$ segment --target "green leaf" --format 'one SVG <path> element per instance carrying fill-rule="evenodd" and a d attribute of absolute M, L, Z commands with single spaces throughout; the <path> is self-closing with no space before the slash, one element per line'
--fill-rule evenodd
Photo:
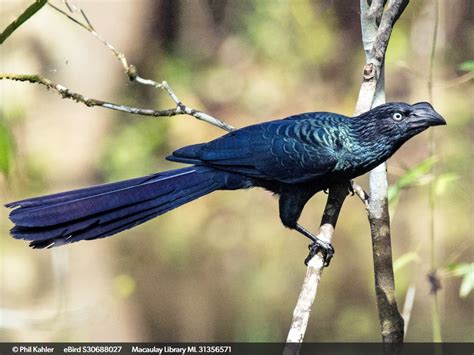
<path fill-rule="evenodd" d="M 416 252 L 409 252 L 402 255 L 398 258 L 395 261 L 393 265 L 394 271 L 395 272 L 399 270 L 405 266 L 409 263 L 413 261 L 417 261 L 420 259 L 419 256 Z"/>
<path fill-rule="evenodd" d="M 10 133 L 7 127 L 0 121 L 0 173 L 8 174 L 10 170 L 11 164 L 12 150 L 13 152 L 12 145 L 12 141 Z"/>
<path fill-rule="evenodd" d="M 390 185 L 388 189 L 388 199 L 390 203 L 395 202 L 393 201 L 398 200 L 401 190 L 400 186 L 396 184 L 392 184 L 394 185 Z"/>
<path fill-rule="evenodd" d="M 36 0 L 33 4 L 28 7 L 18 18 L 8 25 L 2 33 L 0 33 L 0 44 L 4 44 L 2 43 L 17 29 L 24 23 L 44 6 L 47 2 L 47 0 Z"/>
<path fill-rule="evenodd" d="M 461 263 L 457 264 L 453 264 L 449 265 L 447 269 L 455 276 L 462 277 L 462 280 L 459 292 L 460 297 L 466 298 L 474 287 L 474 263 Z"/>
<path fill-rule="evenodd" d="M 459 65 L 459 69 L 461 70 L 470 72 L 474 72 L 474 60 L 471 60 L 464 62 Z"/>
<path fill-rule="evenodd" d="M 438 159 L 434 156 L 433 156 L 426 159 L 419 164 L 412 168 L 406 171 L 404 175 L 401 176 L 397 182 L 389 187 L 388 192 L 388 199 L 392 210 L 397 204 L 402 190 L 409 187 L 419 185 L 417 186 L 423 185 L 429 182 L 429 176 L 428 174 Z"/>
<path fill-rule="evenodd" d="M 405 188 L 410 186 L 424 184 L 420 179 L 428 174 L 438 159 L 434 156 L 433 156 L 426 159 L 416 166 L 408 170 L 397 182 L 397 183 L 401 188 Z"/>

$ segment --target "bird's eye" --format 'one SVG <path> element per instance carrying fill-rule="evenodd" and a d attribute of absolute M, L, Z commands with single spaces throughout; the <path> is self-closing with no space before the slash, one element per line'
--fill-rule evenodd
<path fill-rule="evenodd" d="M 393 117 L 394 120 L 399 121 L 403 118 L 403 115 L 399 112 L 395 112 L 392 117 Z"/>

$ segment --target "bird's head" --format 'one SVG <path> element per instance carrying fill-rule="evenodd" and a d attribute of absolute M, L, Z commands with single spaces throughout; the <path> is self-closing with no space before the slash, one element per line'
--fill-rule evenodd
<path fill-rule="evenodd" d="M 373 128 L 376 131 L 374 133 L 380 136 L 390 138 L 391 141 L 396 142 L 400 145 L 410 138 L 432 126 L 442 125 L 446 125 L 445 119 L 435 111 L 431 104 L 427 102 L 420 102 L 412 105 L 400 102 L 393 102 L 378 106 L 367 112 L 359 116 L 367 125 L 367 129 Z"/>

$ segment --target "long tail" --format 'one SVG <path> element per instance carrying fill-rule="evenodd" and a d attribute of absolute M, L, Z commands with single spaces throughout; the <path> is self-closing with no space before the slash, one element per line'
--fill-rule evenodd
<path fill-rule="evenodd" d="M 89 240 L 107 237 L 133 227 L 182 205 L 219 189 L 234 189 L 243 187 L 243 182 L 240 176 L 202 166 L 193 166 L 187 168 L 164 172 L 144 177 L 45 196 L 10 203 L 5 206 L 14 209 L 10 214 L 10 219 L 16 225 L 10 230 L 13 238 L 29 240 L 32 248 L 51 247 L 84 240 Z"/>

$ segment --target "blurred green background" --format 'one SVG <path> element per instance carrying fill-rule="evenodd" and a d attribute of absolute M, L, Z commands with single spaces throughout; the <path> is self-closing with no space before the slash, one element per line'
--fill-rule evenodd
<path fill-rule="evenodd" d="M 276 199 L 263 190 L 215 193 L 118 236 L 49 250 L 31 250 L 25 242 L 9 238 L 8 210 L 0 208 L 0 341 L 285 341 L 305 271 L 303 260 L 307 253 L 307 240 L 283 227 L 279 221 Z M 73 2 L 85 10 L 98 32 L 127 56 L 143 77 L 168 81 L 182 101 L 238 127 L 307 111 L 332 111 L 352 115 L 357 97 L 364 59 L 360 37 L 358 1 L 333 0 L 257 1 L 217 0 L 175 1 L 87 1 Z M 435 186 L 435 242 L 436 262 L 442 286 L 439 294 L 443 341 L 474 341 L 473 260 L 473 220 L 474 4 L 468 0 L 440 1 L 440 22 L 434 70 L 433 105 L 448 120 L 448 126 L 435 129 L 436 157 L 429 160 L 429 133 L 425 133 L 408 142 L 389 162 L 392 203 L 392 227 L 398 301 L 402 309 L 407 290 L 411 285 L 416 292 L 406 339 L 411 342 L 432 340 L 429 284 L 426 277 L 430 270 L 430 232 L 429 183 Z M 169 152 L 182 146 L 213 139 L 224 132 L 191 117 L 151 118 L 124 114 L 70 102 L 36 85 L 0 80 L 0 204 L 22 198 L 138 176 L 179 166 L 163 159 Z M 91 35 L 46 5 L 0 47 L 0 71 L 42 75 L 90 97 L 141 107 L 166 108 L 174 106 L 166 94 L 128 81 L 115 57 Z M 364 208 L 357 198 L 347 198 L 334 239 L 336 254 L 331 266 L 324 273 L 308 328 L 306 341 L 379 341 L 380 335 L 374 292 L 370 234 Z M 428 75 L 434 18 L 434 0 L 419 0 L 411 2 L 393 31 L 386 62 L 387 101 L 428 101 Z M 326 196 L 320 193 L 307 205 L 301 224 L 317 229 Z M 32 2 L 2 0 L 0 7 L 0 28 L 4 28 Z M 366 176 L 357 181 L 367 188 Z M 433 164 L 436 177 L 428 171 Z"/>

